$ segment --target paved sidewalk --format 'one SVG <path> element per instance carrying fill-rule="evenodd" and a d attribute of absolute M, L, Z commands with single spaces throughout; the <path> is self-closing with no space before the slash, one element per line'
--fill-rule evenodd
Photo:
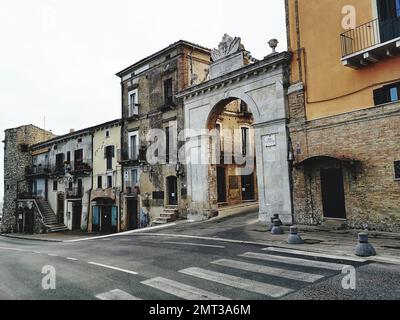
<path fill-rule="evenodd" d="M 65 232 L 38 234 L 33 235 L 20 233 L 14 234 L 1 234 L 0 236 L 5 237 L 18 239 L 29 240 L 40 241 L 57 242 L 61 242 L 81 239 L 83 238 L 87 238 L 100 236 L 105 234 L 95 233 L 91 233 L 72 231 L 65 231 Z"/>

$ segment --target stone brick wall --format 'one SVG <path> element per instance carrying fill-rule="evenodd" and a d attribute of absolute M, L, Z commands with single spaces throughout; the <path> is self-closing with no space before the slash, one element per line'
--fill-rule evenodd
<path fill-rule="evenodd" d="M 400 160 L 400 125 L 400 103 L 394 103 L 308 122 L 301 121 L 301 106 L 304 95 L 302 91 L 298 91 L 289 96 L 289 110 L 293 116 L 289 125 L 292 144 L 297 163 L 309 158 L 319 156 L 327 156 L 339 159 L 353 159 L 359 161 L 359 165 L 350 165 L 347 161 L 331 160 L 327 159 L 316 162 L 304 167 L 292 168 L 294 213 L 295 223 L 317 225 L 323 223 L 324 219 L 322 201 L 320 170 L 326 168 L 342 168 L 344 176 L 345 199 L 347 215 L 346 225 L 350 228 L 400 232 L 400 181 L 394 180 L 394 161 Z"/>
<path fill-rule="evenodd" d="M 32 160 L 31 155 L 28 149 L 23 149 L 24 146 L 28 147 L 34 144 L 39 143 L 54 137 L 53 133 L 47 132 L 42 129 L 32 125 L 28 125 L 6 130 L 5 133 L 4 166 L 4 197 L 3 218 L 1 228 L 0 228 L 2 232 L 17 232 L 17 224 L 16 213 L 17 205 L 16 201 L 18 193 L 27 192 L 28 188 L 25 178 L 25 170 L 27 166 L 31 165 Z"/>

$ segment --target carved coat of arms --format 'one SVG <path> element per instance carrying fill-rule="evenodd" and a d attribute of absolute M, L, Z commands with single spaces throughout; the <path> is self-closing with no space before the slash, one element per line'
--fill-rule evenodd
<path fill-rule="evenodd" d="M 221 43 L 219 45 L 218 49 L 213 49 L 211 53 L 211 57 L 214 62 L 220 60 L 225 57 L 237 52 L 241 50 L 241 38 L 236 37 L 234 38 L 231 37 L 227 34 L 225 34 L 223 38 Z"/>

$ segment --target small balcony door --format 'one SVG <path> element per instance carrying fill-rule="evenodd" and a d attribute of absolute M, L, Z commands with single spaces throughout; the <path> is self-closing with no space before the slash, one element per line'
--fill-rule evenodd
<path fill-rule="evenodd" d="M 377 5 L 378 9 L 380 30 L 381 42 L 386 42 L 396 38 L 400 37 L 400 0 L 377 0 Z"/>

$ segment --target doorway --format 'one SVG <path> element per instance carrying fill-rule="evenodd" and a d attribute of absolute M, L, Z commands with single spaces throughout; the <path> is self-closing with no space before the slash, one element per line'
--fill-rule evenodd
<path fill-rule="evenodd" d="M 64 224 L 64 195 L 63 193 L 59 193 L 58 195 L 57 193 L 57 215 L 58 221 L 59 223 Z"/>
<path fill-rule="evenodd" d="M 128 198 L 127 201 L 128 222 L 128 230 L 134 230 L 138 229 L 138 203 L 137 199 L 133 198 Z"/>
<path fill-rule="evenodd" d="M 72 205 L 72 230 L 80 230 L 81 228 L 81 223 L 82 207 L 82 203 L 80 202 L 73 202 Z"/>
<path fill-rule="evenodd" d="M 172 176 L 167 178 L 168 197 L 168 205 L 174 206 L 178 205 L 178 192 L 177 177 Z"/>
<path fill-rule="evenodd" d="M 218 199 L 218 203 L 225 203 L 227 202 L 226 187 L 226 171 L 224 167 L 217 167 L 217 185 Z"/>
<path fill-rule="evenodd" d="M 342 169 L 325 169 L 320 171 L 321 179 L 321 186 L 324 217 L 332 219 L 347 219 L 346 215 L 345 198 L 344 190 L 343 173 Z"/>
<path fill-rule="evenodd" d="M 252 174 L 250 175 L 242 176 L 242 200 L 244 201 L 248 201 L 255 200 L 255 189 L 254 178 L 254 174 Z"/>

